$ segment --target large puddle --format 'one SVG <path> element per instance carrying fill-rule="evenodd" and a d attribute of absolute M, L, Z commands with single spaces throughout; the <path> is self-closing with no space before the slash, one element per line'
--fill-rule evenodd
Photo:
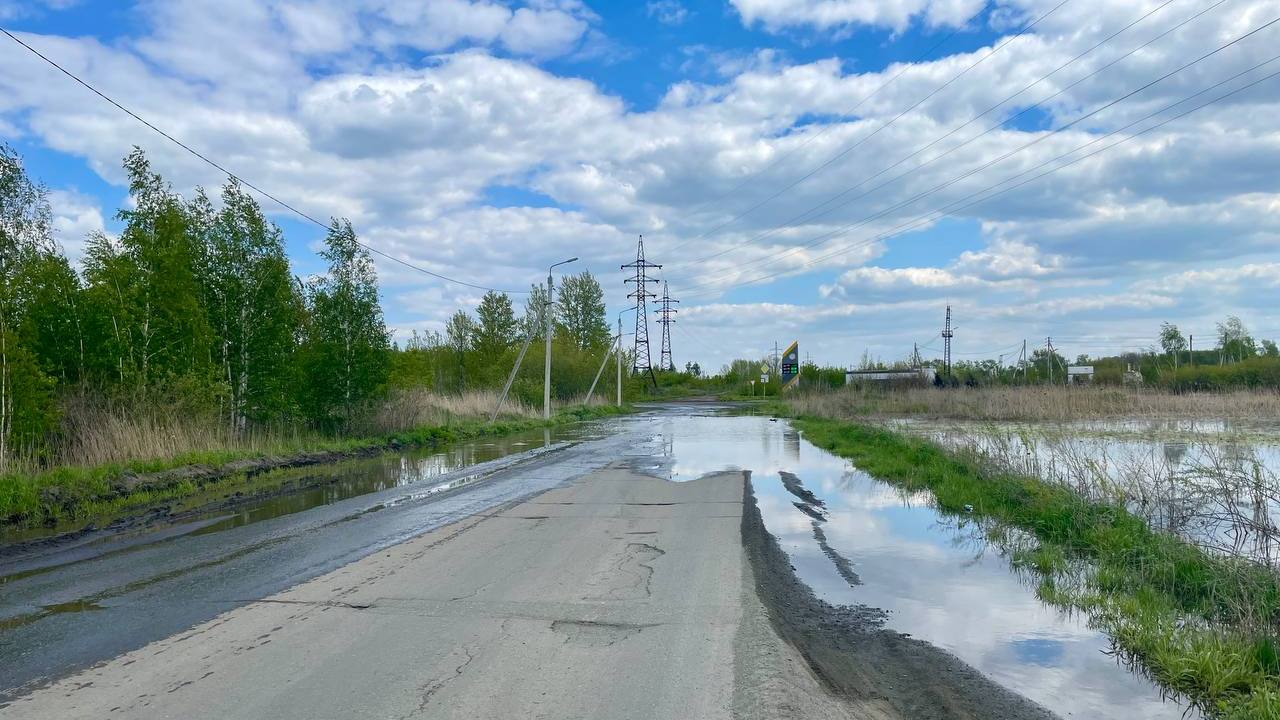
<path fill-rule="evenodd" d="M 761 417 L 680 417 L 661 420 L 655 441 L 666 461 L 647 470 L 681 482 L 727 468 L 749 470 L 766 526 L 779 540 L 801 577 L 823 598 L 835 604 L 865 604 L 889 611 L 888 626 L 950 651 L 997 682 L 1045 706 L 1065 718 L 1179 718 L 1199 716 L 1178 703 L 1164 701 L 1159 687 L 1118 663 L 1104 634 L 1089 628 L 1086 616 L 1066 614 L 1040 601 L 978 529 L 945 517 L 931 508 L 928 496 L 908 496 L 852 467 L 848 462 L 810 445 L 786 423 Z M 825 519 L 816 519 L 796 482 L 826 504 Z M 782 472 L 795 475 L 791 491 L 784 485 Z"/>
<path fill-rule="evenodd" d="M 113 552 L 178 536 L 214 533 L 341 502 L 348 499 L 397 488 L 412 488 L 412 492 L 399 495 L 391 502 L 399 502 L 449 490 L 485 477 L 483 473 L 467 474 L 460 471 L 531 450 L 598 437 L 608 433 L 608 423 L 577 423 L 495 437 L 456 442 L 440 448 L 420 448 L 331 464 L 275 471 L 271 472 L 271 484 L 299 489 L 238 504 L 231 509 L 212 509 L 187 515 L 171 528 L 148 526 L 90 534 L 79 540 L 60 543 L 49 549 L 58 554 L 60 563 L 96 556 L 107 546 Z M 38 528 L 0 534 L 0 547 L 58 535 L 64 528 Z M 7 554 L 0 552 L 0 561 Z"/>
<path fill-rule="evenodd" d="M 1271 423 L 1246 423 L 1204 420 L 1114 421 L 1061 424 L 1022 424 L 899 420 L 892 424 L 952 448 L 976 451 L 999 466 L 1063 484 L 1090 498 L 1122 503 L 1153 526 L 1175 534 L 1213 552 L 1242 556 L 1280 569 L 1280 448 L 1280 428 Z"/>

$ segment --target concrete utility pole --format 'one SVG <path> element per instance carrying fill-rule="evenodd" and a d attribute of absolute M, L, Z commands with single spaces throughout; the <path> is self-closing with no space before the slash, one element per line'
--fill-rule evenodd
<path fill-rule="evenodd" d="M 620 311 L 617 316 L 617 326 L 618 330 L 617 341 L 617 371 L 616 402 L 618 407 L 622 407 L 622 380 L 623 376 L 622 371 L 622 339 L 623 335 L 622 330 L 622 315 L 637 308 L 633 307 Z"/>
<path fill-rule="evenodd" d="M 1046 362 L 1049 384 L 1053 383 L 1052 363 L 1053 359 L 1051 337 L 1046 337 Z"/>
<path fill-rule="evenodd" d="M 550 420 L 551 414 L 551 373 L 552 351 L 552 311 L 554 303 L 553 294 L 553 278 L 552 271 L 555 267 L 577 261 L 577 256 L 549 266 L 547 285 L 547 302 L 544 310 L 545 344 L 544 389 L 544 419 Z"/>
<path fill-rule="evenodd" d="M 1188 337 L 1189 349 L 1189 363 L 1190 367 L 1194 367 L 1194 335 L 1190 333 Z"/>

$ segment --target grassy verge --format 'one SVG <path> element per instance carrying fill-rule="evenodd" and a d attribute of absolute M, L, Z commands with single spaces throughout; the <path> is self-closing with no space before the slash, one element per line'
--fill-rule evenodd
<path fill-rule="evenodd" d="M 944 513 L 971 514 L 986 521 L 993 539 L 1004 541 L 1016 565 L 1035 575 L 1039 597 L 1048 602 L 1088 612 L 1098 626 L 1109 634 L 1123 657 L 1137 665 L 1162 685 L 1219 718 L 1280 718 L 1280 646 L 1275 629 L 1280 618 L 1280 580 L 1267 569 L 1244 560 L 1211 555 L 1175 537 L 1152 530 L 1143 520 L 1116 506 L 1087 501 L 1070 490 L 1034 478 L 991 470 L 975 458 L 952 454 L 927 441 L 880 428 L 837 420 L 803 417 L 794 422 L 810 442 L 849 459 L 867 473 L 911 491 L 929 490 Z"/>
<path fill-rule="evenodd" d="M 252 477 L 271 469 L 304 463 L 333 461 L 393 449 L 439 445 L 484 436 L 492 436 L 620 414 L 627 410 L 611 406 L 591 406 L 562 411 L 548 421 L 540 419 L 515 419 L 489 423 L 479 419 L 429 426 L 378 436 L 354 438 L 303 438 L 266 449 L 206 451 L 157 460 L 105 464 L 92 467 L 62 467 L 32 474 L 9 474 L 0 476 L 0 531 L 40 527 L 56 527 L 72 530 L 141 512 L 157 505 L 199 497 L 226 494 L 249 488 Z"/>

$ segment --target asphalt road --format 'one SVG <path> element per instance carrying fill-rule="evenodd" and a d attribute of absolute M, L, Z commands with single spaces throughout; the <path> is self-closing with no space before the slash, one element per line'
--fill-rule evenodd
<path fill-rule="evenodd" d="M 82 545 L 18 553 L 0 552 L 0 704 L 57 677 L 179 632 L 226 611 L 283 590 L 422 533 L 554 487 L 614 461 L 646 438 L 648 420 L 607 423 L 601 438 L 565 445 L 554 445 L 470 467 L 435 479 L 431 486 L 460 479 L 478 480 L 447 493 L 427 494 L 423 485 L 406 485 L 222 531 L 203 533 L 190 526 Z M 168 536 L 179 529 L 188 534 Z"/>
<path fill-rule="evenodd" d="M 825 695 L 799 655 L 771 632 L 755 594 L 739 533 L 743 511 L 744 473 L 728 471 L 687 483 L 672 483 L 615 466 L 581 476 L 569 485 L 438 529 L 261 600 L 228 611 L 185 632 L 147 645 L 22 697 L 5 709 L 6 717 L 58 720 L 105 717 L 190 718 L 262 717 L 279 718 L 775 718 L 803 707 L 805 717 L 874 717 Z"/>
<path fill-rule="evenodd" d="M 0 716 L 13 719 L 138 718 L 680 718 L 914 720 L 995 718 L 1041 720 L 1052 716 L 936 647 L 881 627 L 882 613 L 824 603 L 797 575 L 787 555 L 762 523 L 749 471 L 711 445 L 717 422 L 673 446 L 672 419 L 706 409 L 668 408 L 604 424 L 594 436 L 477 465 L 431 484 L 469 481 L 444 493 L 406 485 L 247 525 L 186 534 L 150 534 L 0 556 Z M 745 441 L 798 453 L 798 441 L 776 447 L 768 433 Z"/>

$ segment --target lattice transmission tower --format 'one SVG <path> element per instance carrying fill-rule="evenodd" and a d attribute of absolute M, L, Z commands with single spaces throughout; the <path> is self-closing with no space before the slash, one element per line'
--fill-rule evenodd
<path fill-rule="evenodd" d="M 952 360 L 951 343 L 954 336 L 952 325 L 952 319 L 951 306 L 948 304 L 946 308 L 946 314 L 944 330 L 941 335 L 944 340 L 944 361 L 945 375 L 949 378 L 951 373 Z"/>
<path fill-rule="evenodd" d="M 648 269 L 661 269 L 661 265 L 649 262 L 645 258 L 642 234 L 638 242 L 637 257 L 635 261 L 621 266 L 623 270 L 634 269 L 634 276 L 624 280 L 624 284 L 634 283 L 635 287 L 627 296 L 636 300 L 636 323 L 634 339 L 633 373 L 647 373 L 656 388 L 657 382 L 652 369 L 647 324 L 647 300 L 656 296 L 649 288 L 650 283 L 657 283 L 659 279 L 647 277 Z"/>
<path fill-rule="evenodd" d="M 659 318 L 658 322 L 662 325 L 662 335 L 659 367 L 665 370 L 674 371 L 675 367 L 672 357 L 670 334 L 670 325 L 676 321 L 671 316 L 679 311 L 671 307 L 672 304 L 678 304 L 679 300 L 672 299 L 669 295 L 668 284 L 663 280 L 663 295 L 658 302 L 659 308 L 655 313 Z"/>

